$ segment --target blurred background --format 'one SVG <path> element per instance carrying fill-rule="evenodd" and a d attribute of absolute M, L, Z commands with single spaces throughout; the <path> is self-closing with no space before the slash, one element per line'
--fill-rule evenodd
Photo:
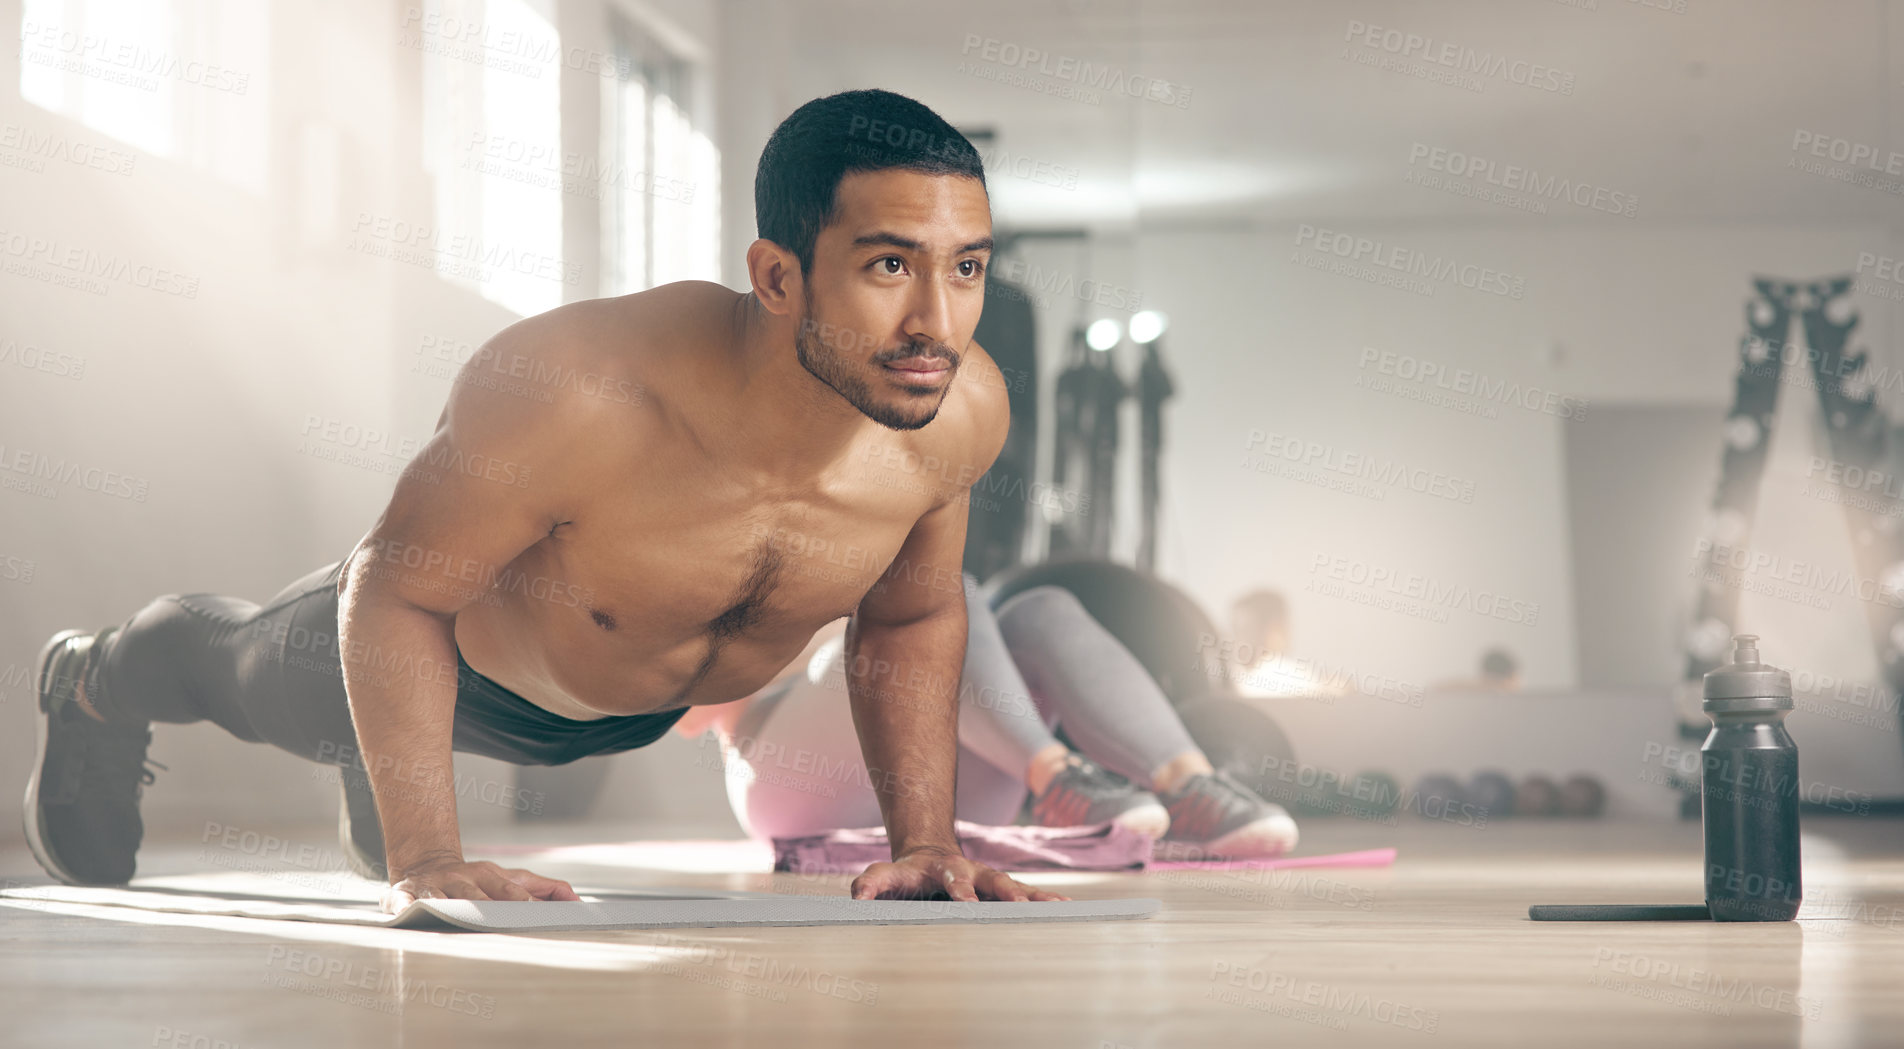
<path fill-rule="evenodd" d="M 1874 812 L 1904 797 L 1898 697 L 1904 468 L 1889 420 L 1904 410 L 1896 327 L 1904 294 L 1904 5 L 1883 0 L 1592 0 L 1444 3 L 1049 0 L 896 6 L 847 0 L 0 0 L 19 42 L 0 54 L 0 783 L 24 783 L 32 763 L 33 653 L 55 629 L 117 623 L 158 593 L 207 591 L 261 599 L 353 547 L 432 428 L 458 366 L 501 326 L 567 302 L 702 278 L 744 290 L 755 162 L 772 127 L 809 98 L 880 86 L 931 105 L 985 153 L 999 250 L 980 339 L 1005 365 L 1015 408 L 1009 456 L 975 492 L 969 566 L 983 578 L 1077 555 L 1136 567 L 1190 598 L 1190 644 L 1154 654 L 1160 675 L 1223 685 L 1273 722 L 1302 765 L 1410 779 L 1429 772 L 1598 777 L 1614 814 L 1673 816 L 1675 751 L 1698 746 L 1697 678 L 1747 629 L 1799 691 L 1790 727 L 1826 807 Z M 330 819 L 335 778 L 206 726 L 158 726 L 154 757 L 170 766 L 144 805 L 155 828 Z M 531 776 L 472 758 L 479 779 L 547 793 L 550 809 L 713 837 L 733 835 L 716 747 L 671 737 L 653 748 Z M 471 791 L 464 819 L 496 826 L 519 813 Z"/>

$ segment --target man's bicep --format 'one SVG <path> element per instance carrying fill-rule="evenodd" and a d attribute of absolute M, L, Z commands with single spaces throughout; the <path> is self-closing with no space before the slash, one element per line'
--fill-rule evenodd
<path fill-rule="evenodd" d="M 855 619 L 891 623 L 911 622 L 933 614 L 964 607 L 962 572 L 971 493 L 970 484 L 962 484 L 917 521 L 891 566 L 861 602 Z M 967 461 L 961 465 L 963 476 L 973 481 L 982 478 L 1000 455 L 1010 427 L 1009 403 L 1002 388 L 978 384 L 971 387 L 974 420 L 962 442 Z M 974 341 L 970 348 L 976 354 L 984 353 Z"/>
<path fill-rule="evenodd" d="M 854 617 L 864 623 L 904 624 L 963 606 L 962 561 L 967 525 L 969 494 L 962 492 L 959 497 L 941 504 L 919 518 L 892 563 L 860 603 Z"/>
<path fill-rule="evenodd" d="M 564 518 L 573 490 L 563 475 L 575 457 L 575 429 L 589 425 L 584 415 L 564 414 L 564 401 L 550 403 L 458 383 L 437 432 L 402 472 L 388 505 L 354 556 L 363 563 L 357 578 L 379 593 L 442 615 L 451 615 L 480 599 L 511 561 L 545 537 Z"/>

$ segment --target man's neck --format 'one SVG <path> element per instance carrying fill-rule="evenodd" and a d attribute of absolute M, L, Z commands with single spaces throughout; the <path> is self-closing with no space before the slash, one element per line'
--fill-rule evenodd
<path fill-rule="evenodd" d="M 767 312 L 750 291 L 736 301 L 726 400 L 723 416 L 733 421 L 737 457 L 751 469 L 797 482 L 813 477 L 847 454 L 854 440 L 873 423 L 831 387 L 812 374 L 799 361 L 794 343 L 800 321 Z"/>

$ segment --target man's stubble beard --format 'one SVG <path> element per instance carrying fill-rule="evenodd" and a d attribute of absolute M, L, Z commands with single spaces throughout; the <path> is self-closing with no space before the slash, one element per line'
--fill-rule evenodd
<path fill-rule="evenodd" d="M 958 356 L 947 347 L 930 344 L 913 343 L 903 352 L 894 355 L 880 354 L 879 359 L 897 359 L 912 355 L 948 357 L 953 370 L 937 399 L 922 417 L 908 414 L 876 399 L 871 388 L 834 347 L 825 343 L 817 334 L 822 326 L 814 317 L 810 285 L 803 288 L 806 310 L 795 339 L 797 359 L 809 373 L 835 391 L 858 411 L 878 424 L 897 431 L 908 431 L 922 428 L 934 419 L 956 379 Z M 911 395 L 910 405 L 930 395 Z"/>

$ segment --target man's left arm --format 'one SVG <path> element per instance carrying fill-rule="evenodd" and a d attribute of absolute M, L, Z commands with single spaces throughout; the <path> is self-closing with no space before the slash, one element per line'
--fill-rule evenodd
<path fill-rule="evenodd" d="M 967 639 L 966 599 L 961 574 L 969 495 L 969 480 L 918 520 L 891 566 L 861 602 L 849 623 L 846 650 L 849 699 L 866 766 L 888 831 L 893 861 L 871 864 L 851 885 L 853 898 L 929 896 L 942 893 L 956 900 L 1056 900 L 1064 897 L 1033 888 L 963 856 L 953 827 L 960 683 Z M 979 415 L 991 417 L 980 429 L 986 467 L 997 456 L 1009 418 L 1001 395 Z"/>

